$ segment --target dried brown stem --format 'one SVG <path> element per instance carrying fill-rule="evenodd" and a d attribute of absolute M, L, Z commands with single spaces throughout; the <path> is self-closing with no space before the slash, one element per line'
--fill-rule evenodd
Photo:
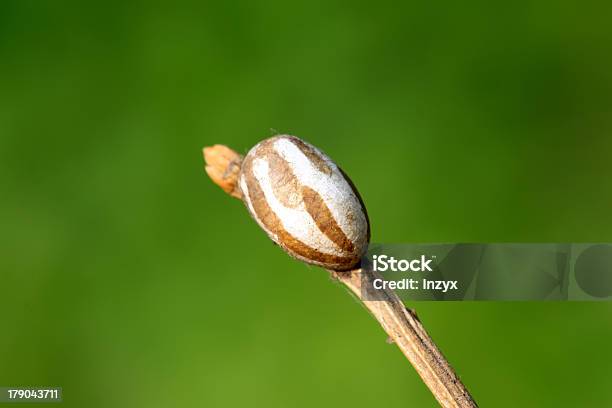
<path fill-rule="evenodd" d="M 389 336 L 398 346 L 414 367 L 441 406 L 445 408 L 460 408 L 477 407 L 475 402 L 452 368 L 428 334 L 414 312 L 407 309 L 393 290 L 385 290 L 380 294 L 384 300 L 369 300 L 363 296 L 362 286 L 364 283 L 370 287 L 377 276 L 375 272 L 357 269 L 345 272 L 331 271 L 332 275 L 353 292 L 378 321 Z M 216 145 L 203 150 L 206 166 L 206 171 L 213 181 L 229 194 L 237 198 L 243 198 L 237 183 L 242 157 L 231 149 L 223 145 Z"/>
<path fill-rule="evenodd" d="M 379 300 L 367 300 L 363 295 L 362 284 L 372 287 L 373 280 L 378 277 L 375 272 L 359 269 L 346 272 L 330 271 L 332 275 L 350 289 L 359 299 L 379 322 L 390 338 L 400 349 L 412 364 L 425 383 L 442 407 L 476 407 L 477 405 L 450 365 L 435 344 L 414 312 L 406 308 L 395 292 L 391 290 L 385 290 L 377 293 Z"/>

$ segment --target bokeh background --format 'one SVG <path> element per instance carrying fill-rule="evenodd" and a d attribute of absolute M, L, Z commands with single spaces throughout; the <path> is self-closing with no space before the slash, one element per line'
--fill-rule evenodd
<path fill-rule="evenodd" d="M 323 149 L 349 173 L 367 203 L 375 242 L 612 242 L 612 165 L 612 32 L 610 3 L 585 1 L 451 2 L 186 2 L 110 1 L 100 2 L 4 0 L 0 8 L 0 386 L 62 385 L 66 407 L 312 407 L 435 407 L 434 400 L 410 366 L 372 318 L 322 270 L 293 261 L 272 244 L 250 218 L 240 202 L 225 195 L 204 174 L 200 148 L 222 142 L 244 153 L 259 140 L 279 132 L 298 135 Z M 599 407 L 612 405 L 612 308 L 610 303 L 411 303 L 482 407 Z"/>

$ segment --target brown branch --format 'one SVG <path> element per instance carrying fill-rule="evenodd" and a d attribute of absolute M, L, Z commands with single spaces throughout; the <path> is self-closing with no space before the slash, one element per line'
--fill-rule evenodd
<path fill-rule="evenodd" d="M 400 349 L 412 364 L 425 383 L 442 407 L 477 407 L 475 402 L 450 365 L 430 337 L 414 312 L 407 309 L 396 293 L 391 290 L 386 289 L 376 293 L 381 300 L 368 300 L 364 298 L 362 288 L 364 283 L 369 287 L 373 286 L 373 280 L 379 277 L 376 272 L 359 269 L 346 272 L 329 271 L 335 277 L 353 292 L 379 322 L 390 338 Z"/>
<path fill-rule="evenodd" d="M 392 341 L 396 344 L 408 359 L 441 406 L 447 408 L 460 408 L 477 407 L 475 402 L 452 368 L 428 334 L 414 312 L 407 309 L 396 293 L 388 289 L 383 290 L 378 294 L 385 300 L 368 300 L 363 295 L 362 286 L 364 282 L 370 288 L 374 279 L 378 277 L 375 272 L 358 269 L 346 272 L 330 271 L 332 275 L 350 289 L 379 322 Z M 206 171 L 213 181 L 229 194 L 237 198 L 242 197 L 238 184 L 238 177 L 242 157 L 234 151 L 222 145 L 204 148 L 204 156 L 206 163 Z"/>

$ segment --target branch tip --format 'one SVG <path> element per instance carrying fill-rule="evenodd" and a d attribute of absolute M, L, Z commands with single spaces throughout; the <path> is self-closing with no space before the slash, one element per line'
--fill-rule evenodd
<path fill-rule="evenodd" d="M 213 182 L 222 188 L 225 192 L 234 197 L 241 199 L 242 194 L 238 185 L 238 179 L 243 157 L 235 151 L 224 145 L 217 144 L 212 146 L 203 148 L 203 155 L 205 163 L 205 170 Z"/>

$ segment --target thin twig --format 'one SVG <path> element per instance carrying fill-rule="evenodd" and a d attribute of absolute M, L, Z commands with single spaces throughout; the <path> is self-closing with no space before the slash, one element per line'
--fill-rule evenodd
<path fill-rule="evenodd" d="M 368 287 L 372 287 L 373 280 L 378 277 L 376 272 L 359 269 L 344 272 L 330 271 L 333 276 L 353 292 L 378 321 L 392 340 L 409 360 L 441 406 L 445 408 L 470 408 L 477 407 L 475 402 L 452 368 L 428 334 L 414 312 L 407 309 L 394 291 L 385 289 L 377 293 L 380 300 L 368 300 L 363 293 L 362 286 L 364 282 Z M 206 171 L 212 180 L 231 196 L 241 199 L 241 193 L 237 185 L 237 176 L 239 172 L 242 157 L 224 145 L 217 145 L 203 149 L 206 163 Z"/>
<path fill-rule="evenodd" d="M 475 402 L 452 368 L 433 341 L 414 312 L 407 309 L 393 290 L 385 290 L 377 293 L 381 300 L 367 300 L 363 295 L 362 286 L 365 282 L 368 287 L 372 287 L 373 280 L 377 278 L 376 272 L 359 269 L 345 272 L 330 271 L 332 275 L 350 289 L 379 322 L 385 331 L 412 364 L 425 383 L 442 407 L 454 407 L 458 408 L 471 407 L 477 407 Z"/>

